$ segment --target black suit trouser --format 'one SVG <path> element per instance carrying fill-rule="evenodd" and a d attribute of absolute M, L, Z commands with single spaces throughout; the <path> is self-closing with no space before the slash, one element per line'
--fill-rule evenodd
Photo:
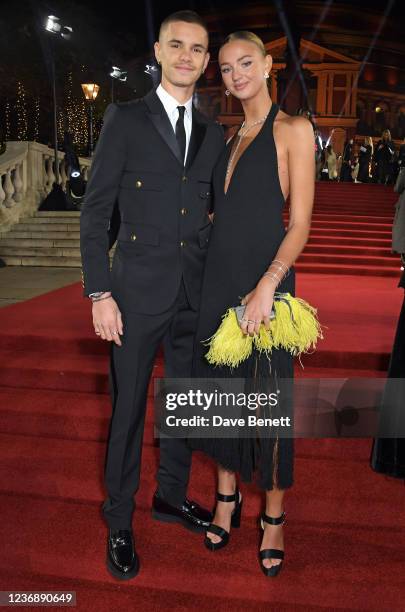
<path fill-rule="evenodd" d="M 110 370 L 110 389 L 112 405 L 112 414 L 106 455 L 104 480 L 108 495 L 103 504 L 103 514 L 109 527 L 124 529 L 131 528 L 133 511 L 135 507 L 134 495 L 139 488 L 142 446 L 148 387 L 158 347 L 163 343 L 165 364 L 165 378 L 187 378 L 191 376 L 192 353 L 198 313 L 190 307 L 182 280 L 176 301 L 168 311 L 158 315 L 149 315 L 126 313 L 122 307 L 123 325 L 122 347 L 111 343 Z M 160 463 L 157 474 L 158 494 L 172 505 L 180 506 L 186 497 L 191 461 L 191 451 L 184 439 L 160 438 Z"/>

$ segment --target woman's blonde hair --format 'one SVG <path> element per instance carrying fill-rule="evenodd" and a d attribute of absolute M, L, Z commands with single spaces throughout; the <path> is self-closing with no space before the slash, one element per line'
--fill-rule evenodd
<path fill-rule="evenodd" d="M 269 55 L 265 47 L 263 42 L 257 35 L 252 32 L 248 31 L 237 31 L 227 36 L 220 48 L 231 42 L 235 41 L 240 40 L 251 42 L 257 46 L 264 58 Z"/>
<path fill-rule="evenodd" d="M 366 136 L 366 142 L 371 146 L 372 152 L 374 148 L 373 141 L 373 140 L 371 136 Z"/>

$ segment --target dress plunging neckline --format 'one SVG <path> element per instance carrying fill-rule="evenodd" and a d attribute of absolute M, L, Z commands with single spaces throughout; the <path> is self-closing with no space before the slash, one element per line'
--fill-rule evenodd
<path fill-rule="evenodd" d="M 243 151 L 234 165 L 232 172 L 229 179 L 228 184 L 226 191 L 225 192 L 226 178 L 226 172 L 225 175 L 225 181 L 222 189 L 224 198 L 228 193 L 232 183 L 234 175 L 241 160 L 245 154 L 248 149 L 250 149 L 255 142 L 260 136 L 264 130 L 266 125 L 270 118 L 272 114 L 273 109 L 276 105 L 273 101 L 267 116 L 262 126 L 256 135 Z M 231 154 L 233 142 L 235 137 L 237 134 L 236 132 L 235 134 L 228 143 L 229 153 L 226 157 L 226 169 L 229 162 L 229 158 Z"/>

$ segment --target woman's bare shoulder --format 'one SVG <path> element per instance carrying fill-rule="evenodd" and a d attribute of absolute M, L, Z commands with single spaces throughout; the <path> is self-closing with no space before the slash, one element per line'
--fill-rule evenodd
<path fill-rule="evenodd" d="M 288 114 L 281 110 L 277 114 L 275 121 L 275 124 L 280 133 L 286 141 L 295 141 L 302 138 L 312 141 L 314 139 L 312 123 L 304 116 L 293 116 Z"/>
<path fill-rule="evenodd" d="M 293 131 L 297 131 L 313 133 L 313 129 L 312 124 L 306 117 L 299 115 L 290 115 L 281 110 L 280 109 L 274 121 L 286 127 L 284 128 Z"/>

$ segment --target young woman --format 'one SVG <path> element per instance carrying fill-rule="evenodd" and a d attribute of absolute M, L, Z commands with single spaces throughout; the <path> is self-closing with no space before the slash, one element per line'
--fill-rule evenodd
<path fill-rule="evenodd" d="M 254 378 L 259 371 L 262 379 L 293 378 L 293 359 L 290 353 L 280 349 L 272 351 L 270 360 L 255 353 L 246 361 L 232 371 L 227 368 L 210 366 L 205 357 L 208 348 L 201 343 L 216 331 L 226 310 L 242 302 L 246 307 L 241 326 L 243 333 L 253 335 L 258 332 L 261 322 L 268 326 L 275 290 L 295 293 L 294 263 L 306 244 L 309 235 L 314 193 L 314 176 L 315 170 L 313 130 L 310 122 L 302 116 L 289 116 L 271 99 L 267 85 L 272 66 L 272 58 L 267 53 L 261 40 L 253 33 L 242 31 L 229 35 L 219 52 L 219 63 L 227 95 L 233 95 L 241 101 L 245 118 L 240 128 L 228 143 L 214 170 L 214 218 L 206 264 L 194 362 L 194 376 L 199 378 L 218 377 Z M 265 492 L 265 512 L 262 516 L 263 536 L 259 556 L 261 569 L 268 576 L 278 575 L 284 554 L 283 532 L 284 512 L 284 491 L 293 485 L 293 438 L 275 436 L 271 438 L 250 438 L 189 440 L 193 447 L 203 450 L 218 462 L 217 504 L 213 521 L 206 533 L 205 544 L 212 551 L 227 545 L 231 525 L 239 527 L 242 504 L 242 498 L 237 485 L 237 472 L 244 481 L 251 481 L 256 471 L 259 485 Z M 291 196 L 288 230 L 284 225 L 282 214 L 287 196 Z"/>
<path fill-rule="evenodd" d="M 336 180 L 337 176 L 337 159 L 336 154 L 331 144 L 329 144 L 326 148 L 326 152 L 327 152 L 326 156 L 328 172 L 328 176 L 329 180 Z"/>

